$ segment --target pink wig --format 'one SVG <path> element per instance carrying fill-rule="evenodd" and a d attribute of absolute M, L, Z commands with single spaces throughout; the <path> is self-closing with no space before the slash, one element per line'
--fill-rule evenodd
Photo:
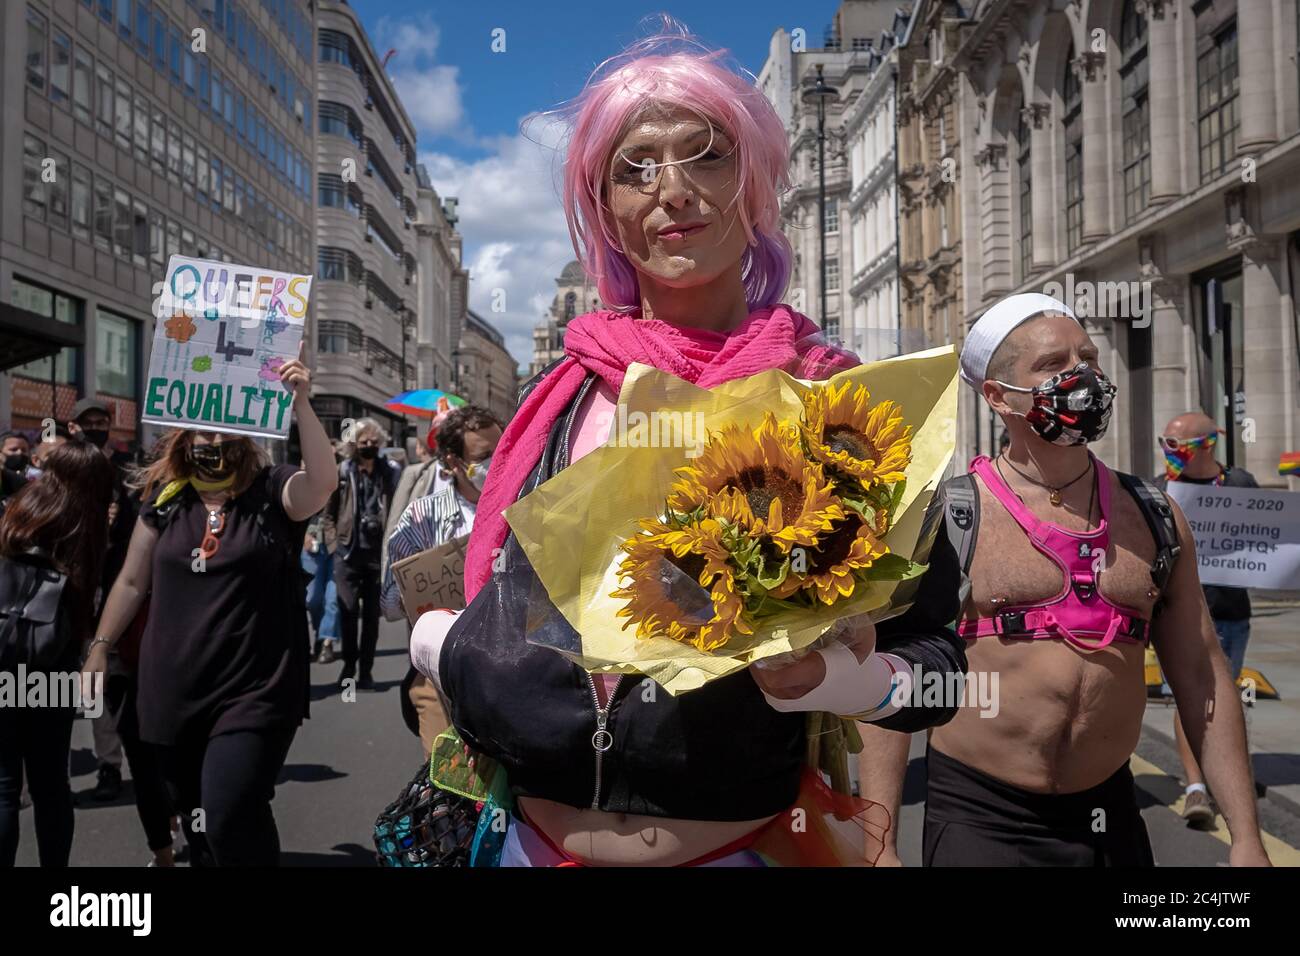
<path fill-rule="evenodd" d="M 649 108 L 684 108 L 702 115 L 726 133 L 737 149 L 739 219 L 749 243 L 740 264 L 749 309 L 756 310 L 777 304 L 789 280 L 793 251 L 780 229 L 779 193 L 789 188 L 787 135 L 775 110 L 750 79 L 720 63 L 727 51 L 706 49 L 669 17 L 663 17 L 664 30 L 637 42 L 597 67 L 584 88 L 567 109 L 570 132 L 563 174 L 563 205 L 574 249 L 588 274 L 596 278 L 600 297 L 610 308 L 631 309 L 641 305 L 637 275 L 610 226 L 605 207 L 605 182 L 614 150 L 633 123 Z"/>

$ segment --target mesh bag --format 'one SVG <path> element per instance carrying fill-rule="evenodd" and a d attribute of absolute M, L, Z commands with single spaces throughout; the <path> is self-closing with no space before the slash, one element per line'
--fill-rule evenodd
<path fill-rule="evenodd" d="M 481 808 L 477 802 L 444 790 L 431 782 L 429 763 L 422 763 L 415 776 L 402 790 L 395 801 L 383 810 L 375 822 L 373 837 L 378 865 L 390 867 L 461 867 L 470 865 L 471 852 Z"/>

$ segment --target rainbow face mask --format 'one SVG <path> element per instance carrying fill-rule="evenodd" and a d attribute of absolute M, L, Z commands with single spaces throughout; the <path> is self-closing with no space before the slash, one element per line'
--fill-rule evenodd
<path fill-rule="evenodd" d="M 1192 457 L 1203 448 L 1212 448 L 1217 442 L 1217 432 L 1199 437 L 1183 440 L 1164 437 L 1160 439 L 1166 460 L 1166 478 L 1170 481 L 1177 480 Z"/>

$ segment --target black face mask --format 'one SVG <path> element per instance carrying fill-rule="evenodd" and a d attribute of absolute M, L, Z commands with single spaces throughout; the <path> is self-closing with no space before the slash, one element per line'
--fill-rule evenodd
<path fill-rule="evenodd" d="M 81 433 L 84 440 L 92 444 L 98 448 L 103 448 L 109 440 L 110 434 L 108 430 L 96 429 L 82 429 Z"/>
<path fill-rule="evenodd" d="M 227 449 L 224 443 L 220 444 L 194 445 L 189 449 L 188 458 L 197 476 L 206 481 L 220 481 L 234 472 L 238 465 L 240 456 L 234 448 Z"/>
<path fill-rule="evenodd" d="M 4 461 L 4 467 L 8 470 L 21 473 L 25 473 L 30 461 L 29 457 L 23 453 L 17 453 L 5 456 Z"/>
<path fill-rule="evenodd" d="M 378 447 L 372 446 L 363 446 L 358 449 L 360 457 L 367 460 L 373 460 L 377 458 L 379 451 Z"/>
<path fill-rule="evenodd" d="M 1063 446 L 1077 446 L 1100 440 L 1107 430 L 1117 388 L 1107 377 L 1083 361 L 1072 368 L 1056 375 L 1031 389 L 999 382 L 1005 389 L 1032 394 L 1032 408 L 1023 416 L 1036 433 L 1046 441 Z"/>

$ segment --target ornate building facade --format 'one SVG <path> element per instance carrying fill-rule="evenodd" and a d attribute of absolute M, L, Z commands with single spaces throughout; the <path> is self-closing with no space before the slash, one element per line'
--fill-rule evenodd
<path fill-rule="evenodd" d="M 1296 64 L 1300 38 L 1296 0 L 983 0 L 977 3 L 922 0 L 900 54 L 900 235 L 904 325 L 924 329 L 931 344 L 961 341 L 965 330 L 995 300 L 1012 292 L 1043 291 L 1072 303 L 1101 349 L 1101 364 L 1121 388 L 1114 420 L 1097 452 L 1120 469 L 1150 474 L 1158 460 L 1156 439 L 1171 416 L 1200 407 L 1225 431 L 1218 449 L 1223 462 L 1250 469 L 1263 484 L 1284 486 L 1277 472 L 1279 453 L 1300 447 L 1300 360 L 1296 340 L 1295 274 L 1300 265 L 1300 79 Z M 959 437 L 961 455 L 994 449 L 1000 424 L 964 390 Z"/>
<path fill-rule="evenodd" d="M 528 375 L 535 375 L 552 362 L 563 356 L 563 341 L 564 331 L 569 321 L 577 316 L 603 307 L 594 282 L 590 280 L 579 261 L 573 260 L 568 263 L 556 279 L 557 290 L 547 314 L 534 328 L 534 347 L 532 361 Z"/>

